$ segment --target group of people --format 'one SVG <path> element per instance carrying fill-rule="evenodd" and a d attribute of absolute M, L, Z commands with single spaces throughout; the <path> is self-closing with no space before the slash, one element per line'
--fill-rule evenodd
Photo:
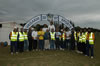
<path fill-rule="evenodd" d="M 77 53 L 84 54 L 85 56 L 89 56 L 89 53 L 91 57 L 92 59 L 94 56 L 94 50 L 93 52 L 95 36 L 93 32 L 92 33 L 91 29 L 82 29 L 75 31 L 73 28 L 71 31 L 67 29 L 63 28 L 63 29 L 56 28 L 56 30 L 53 24 L 53 22 L 50 22 L 50 25 L 48 27 L 40 28 L 39 32 L 38 30 L 37 32 L 36 28 L 29 28 L 29 30 L 21 28 L 19 32 L 18 28 L 15 27 L 13 31 L 11 32 L 10 33 L 9 38 L 11 42 L 11 54 L 13 54 L 15 50 L 16 55 L 17 54 L 19 53 L 17 52 L 32 51 L 37 51 L 44 50 L 42 51 L 49 50 L 77 50 Z M 91 50 L 91 54 L 89 52 L 89 50 Z"/>

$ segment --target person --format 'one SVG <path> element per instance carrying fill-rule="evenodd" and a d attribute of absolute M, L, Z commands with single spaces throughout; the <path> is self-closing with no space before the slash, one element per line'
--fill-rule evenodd
<path fill-rule="evenodd" d="M 82 44 L 83 50 L 82 50 L 84 55 L 86 55 L 86 45 L 87 33 L 85 28 L 84 27 L 82 34 Z"/>
<path fill-rule="evenodd" d="M 27 29 L 24 29 L 23 35 L 24 33 L 24 40 L 25 38 L 24 43 L 24 50 L 27 51 L 28 51 L 29 45 L 28 40 L 28 36 Z"/>
<path fill-rule="evenodd" d="M 51 21 L 49 26 L 48 27 L 48 28 L 51 33 L 52 28 L 55 32 L 55 26 L 53 25 L 53 21 Z"/>
<path fill-rule="evenodd" d="M 55 39 L 56 35 L 54 29 L 51 29 L 51 31 L 49 35 L 50 35 L 50 49 L 53 50 L 54 50 L 55 46 Z"/>
<path fill-rule="evenodd" d="M 30 27 L 28 32 L 28 36 L 29 46 L 29 51 L 33 50 L 32 49 L 32 34 L 31 36 L 32 32 L 32 28 Z"/>
<path fill-rule="evenodd" d="M 43 31 L 46 32 L 48 28 L 49 27 L 45 24 L 44 23 Z"/>
<path fill-rule="evenodd" d="M 45 40 L 44 48 L 45 50 L 49 50 L 50 48 L 49 37 L 49 30 L 47 29 L 44 35 L 44 42 Z"/>
<path fill-rule="evenodd" d="M 70 32 L 67 28 L 66 33 L 66 40 L 65 38 L 66 44 L 66 49 L 69 49 L 70 51 L 71 47 L 70 45 L 71 35 L 71 30 Z"/>
<path fill-rule="evenodd" d="M 71 32 L 71 50 L 75 50 L 75 42 L 74 31 L 74 27 Z"/>
<path fill-rule="evenodd" d="M 17 52 L 19 52 L 19 41 L 17 37 Z M 16 31 L 19 35 L 19 29 L 18 26 Z"/>
<path fill-rule="evenodd" d="M 60 34 L 58 27 L 56 30 L 56 38 L 55 43 L 57 51 L 59 48 L 60 50 L 60 40 L 61 32 Z"/>
<path fill-rule="evenodd" d="M 82 55 L 82 31 L 81 28 L 78 34 L 78 44 L 77 45 L 78 53 L 81 53 Z"/>
<path fill-rule="evenodd" d="M 39 44 L 39 50 L 44 50 L 44 32 L 41 27 L 39 32 L 38 32 Z"/>
<path fill-rule="evenodd" d="M 66 45 L 65 41 L 66 37 L 66 33 L 65 33 L 64 29 L 61 29 L 61 33 L 60 40 L 60 48 L 61 46 L 60 50 L 65 50 L 66 49 Z"/>
<path fill-rule="evenodd" d="M 80 47 L 79 49 L 80 45 L 81 40 L 79 43 L 80 31 L 81 30 L 77 30 L 76 34 L 77 33 L 76 37 L 77 39 L 76 43 L 77 41 L 77 51 L 75 52 L 80 53 Z"/>
<path fill-rule="evenodd" d="M 20 53 L 24 52 L 24 35 L 23 28 L 20 28 L 20 31 L 18 35 L 19 43 L 19 52 L 22 52 Z"/>
<path fill-rule="evenodd" d="M 91 56 L 90 54 L 92 60 L 94 57 L 94 48 L 95 40 L 95 36 L 93 32 L 92 32 L 90 28 L 89 28 L 88 32 L 89 30 L 88 36 L 88 40 L 89 42 L 87 50 L 87 54 L 89 57 L 89 49 L 91 53 Z"/>
<path fill-rule="evenodd" d="M 75 44 L 75 48 L 77 45 L 77 32 L 74 28 L 74 34 Z"/>
<path fill-rule="evenodd" d="M 11 55 L 12 54 L 15 52 L 17 54 L 18 53 L 17 50 L 17 42 L 18 32 L 15 31 L 17 30 L 15 26 L 12 32 L 10 32 L 9 38 L 11 43 L 10 44 Z"/>
<path fill-rule="evenodd" d="M 38 35 L 36 30 L 35 28 L 32 32 L 32 37 L 33 41 L 32 39 L 33 43 L 33 51 L 36 50 L 37 50 L 37 39 Z"/>

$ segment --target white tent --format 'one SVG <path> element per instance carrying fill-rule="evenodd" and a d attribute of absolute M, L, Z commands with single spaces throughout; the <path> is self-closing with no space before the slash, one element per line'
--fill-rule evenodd
<path fill-rule="evenodd" d="M 0 22 L 1 25 L 2 23 L 2 27 L 0 29 L 0 42 L 4 42 L 7 41 L 9 46 L 10 43 L 9 36 L 9 34 L 13 29 L 15 26 L 21 28 L 21 26 L 15 22 Z"/>

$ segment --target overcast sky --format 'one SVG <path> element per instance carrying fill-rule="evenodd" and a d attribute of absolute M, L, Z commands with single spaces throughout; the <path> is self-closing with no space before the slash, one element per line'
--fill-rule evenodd
<path fill-rule="evenodd" d="M 32 17 L 37 15 L 40 14 L 45 14 L 49 13 L 62 15 L 63 16 L 70 20 L 72 20 L 75 24 L 80 26 L 83 27 L 89 27 L 87 26 L 97 28 L 99 29 L 100 27 L 100 0 L 0 0 L 0 21 L 12 21 L 21 22 L 25 22 L 32 18 Z"/>

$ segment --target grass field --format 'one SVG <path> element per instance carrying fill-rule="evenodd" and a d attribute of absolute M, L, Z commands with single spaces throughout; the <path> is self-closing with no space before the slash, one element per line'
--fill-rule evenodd
<path fill-rule="evenodd" d="M 58 50 L 52 51 L 35 51 L 20 53 L 17 55 L 16 54 L 12 55 L 10 53 L 9 47 L 4 47 L 6 48 L 1 47 L 0 50 L 0 66 L 100 66 L 100 46 L 99 42 L 100 44 L 99 40 L 100 36 L 97 32 L 96 36 L 97 35 L 96 39 L 95 48 L 95 55 L 94 59 L 89 58 L 91 57 L 86 57 L 83 55 L 79 54 L 74 51 L 67 51 L 69 50 L 63 51 Z"/>

